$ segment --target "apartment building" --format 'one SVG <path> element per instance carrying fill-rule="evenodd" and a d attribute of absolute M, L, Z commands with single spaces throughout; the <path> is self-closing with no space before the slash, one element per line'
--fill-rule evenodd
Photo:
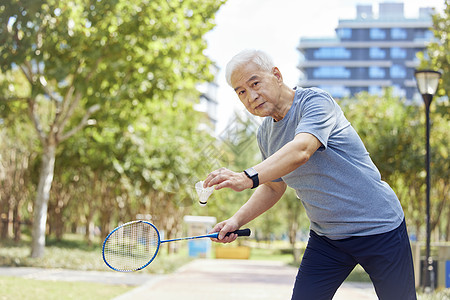
<path fill-rule="evenodd" d="M 378 94 L 382 92 L 383 88 L 392 87 L 396 95 L 411 100 L 416 97 L 417 91 L 414 76 L 414 70 L 419 64 L 416 53 L 425 49 L 427 44 L 434 38 L 431 31 L 433 8 L 420 8 L 417 18 L 405 18 L 404 13 L 404 3 L 380 3 L 377 16 L 374 12 L 372 5 L 357 5 L 356 10 L 356 19 L 340 19 L 336 31 L 336 36 L 332 38 L 301 38 L 298 48 L 302 57 L 298 67 L 303 74 L 299 81 L 299 86 L 308 87 L 314 86 L 322 88 L 337 98 L 350 97 L 362 91 L 366 91 L 372 94 Z"/>

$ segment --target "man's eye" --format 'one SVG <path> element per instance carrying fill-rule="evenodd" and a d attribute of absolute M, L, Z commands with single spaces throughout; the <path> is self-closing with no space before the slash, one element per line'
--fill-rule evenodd
<path fill-rule="evenodd" d="M 242 95 L 246 92 L 243 90 L 242 90 L 238 92 L 238 95 Z"/>
<path fill-rule="evenodd" d="M 259 86 L 259 81 L 256 81 L 252 83 L 252 87 L 253 87 L 255 88 Z"/>

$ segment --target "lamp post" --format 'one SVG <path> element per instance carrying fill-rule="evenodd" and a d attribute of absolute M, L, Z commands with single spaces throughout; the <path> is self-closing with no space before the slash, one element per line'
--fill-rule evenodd
<path fill-rule="evenodd" d="M 431 232 L 430 223 L 430 121 L 429 117 L 430 111 L 430 105 L 438 87 L 439 80 L 441 76 L 441 72 L 430 70 L 416 70 L 415 75 L 417 86 L 425 104 L 426 120 L 426 157 L 425 161 L 426 171 L 426 261 L 425 261 L 422 275 L 424 276 L 424 291 L 429 292 L 433 291 L 435 283 L 435 273 L 433 269 L 433 260 L 430 254 L 430 236 Z"/>

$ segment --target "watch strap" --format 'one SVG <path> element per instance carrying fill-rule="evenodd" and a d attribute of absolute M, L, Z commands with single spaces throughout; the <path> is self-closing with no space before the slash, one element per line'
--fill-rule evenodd
<path fill-rule="evenodd" d="M 250 178 L 253 182 L 253 184 L 252 189 L 253 189 L 259 186 L 259 179 L 258 174 L 253 168 L 249 168 L 249 169 L 244 170 L 244 172 L 248 178 Z"/>

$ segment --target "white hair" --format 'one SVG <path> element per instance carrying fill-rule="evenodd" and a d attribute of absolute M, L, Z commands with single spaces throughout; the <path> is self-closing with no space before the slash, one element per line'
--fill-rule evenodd
<path fill-rule="evenodd" d="M 271 57 L 263 51 L 259 50 L 247 49 L 249 50 L 244 50 L 235 55 L 228 63 L 226 67 L 226 72 L 225 74 L 227 82 L 232 87 L 231 81 L 231 77 L 236 68 L 248 63 L 254 63 L 259 66 L 262 70 L 267 71 L 271 71 L 275 65 L 274 64 Z"/>

